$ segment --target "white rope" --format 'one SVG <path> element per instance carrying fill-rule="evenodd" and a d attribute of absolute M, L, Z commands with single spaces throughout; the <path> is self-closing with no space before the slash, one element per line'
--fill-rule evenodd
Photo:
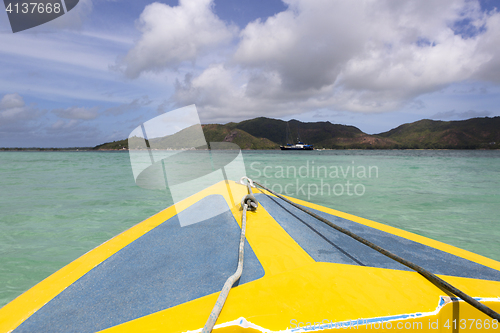
<path fill-rule="evenodd" d="M 243 177 L 240 181 L 244 186 L 243 180 L 246 178 L 248 181 L 248 188 L 249 194 L 244 197 L 242 201 L 242 209 L 243 207 L 242 219 L 241 232 L 239 248 L 239 257 L 237 269 L 235 273 L 227 279 L 221 291 L 213 309 L 201 333 L 210 333 L 214 326 L 223 307 L 229 292 L 233 285 L 241 276 L 243 268 L 246 222 L 246 216 L 247 210 L 255 210 L 257 207 L 257 203 L 252 194 L 250 187 L 254 184 L 249 178 Z"/>
<path fill-rule="evenodd" d="M 255 188 L 256 187 L 251 179 L 245 176 L 240 179 L 239 183 L 243 185 L 248 185 L 248 183 L 251 187 Z M 244 180 L 247 180 L 247 183 L 245 184 Z M 249 192 L 250 195 L 253 192 Z"/>

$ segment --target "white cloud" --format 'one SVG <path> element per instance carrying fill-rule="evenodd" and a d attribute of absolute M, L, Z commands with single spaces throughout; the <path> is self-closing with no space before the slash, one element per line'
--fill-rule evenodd
<path fill-rule="evenodd" d="M 461 112 L 454 110 L 449 110 L 451 111 L 439 112 L 429 117 L 432 119 L 466 119 L 478 117 L 486 117 L 491 115 L 491 112 L 486 110 L 481 111 L 471 110 Z"/>
<path fill-rule="evenodd" d="M 0 34 L 0 43 L 9 47 L 4 47 L 0 50 L 0 54 L 10 58 L 15 57 L 27 58 L 31 61 L 46 61 L 56 63 L 60 66 L 68 65 L 82 68 L 87 71 L 108 71 L 109 64 L 112 60 L 110 55 L 100 49 L 95 49 L 89 44 L 98 40 L 90 38 L 83 43 L 83 40 L 78 33 L 67 32 L 56 34 L 46 34 L 41 36 L 38 34 Z M 101 45 L 110 43 L 104 40 Z M 80 43 L 74 41 L 78 39 Z"/>
<path fill-rule="evenodd" d="M 240 32 L 238 45 L 231 59 L 213 64 L 177 83 L 172 100 L 179 106 L 196 103 L 202 118 L 227 121 L 261 115 L 280 116 L 320 109 L 341 110 L 359 112 L 382 112 L 398 110 L 417 101 L 419 96 L 440 90 L 449 85 L 470 80 L 486 80 L 500 82 L 500 14 L 496 12 L 483 13 L 477 1 L 459 0 L 438 0 L 382 1 L 360 0 L 345 1 L 335 0 L 285 0 L 289 9 L 263 21 L 257 19 Z"/>
<path fill-rule="evenodd" d="M 138 80 L 132 83 L 124 81 L 120 73 L 110 72 L 109 65 L 115 62 L 117 54 L 126 52 L 133 43 L 133 36 L 122 31 L 111 34 L 97 30 L 88 31 L 53 29 L 49 32 L 40 32 L 33 28 L 16 34 L 8 33 L 0 34 L 0 63 L 0 92 L 16 91 L 25 96 L 35 96 L 39 99 L 52 100 L 68 99 L 79 100 L 83 99 L 107 102 L 123 102 L 130 99 L 127 91 L 127 98 L 105 96 L 110 91 L 124 91 L 128 88 L 138 90 L 142 89 L 150 91 L 152 85 L 144 88 L 146 80 Z M 88 1 L 80 2 L 74 9 L 53 22 L 78 12 Z"/>
<path fill-rule="evenodd" d="M 52 111 L 56 115 L 61 118 L 72 119 L 91 120 L 96 118 L 99 116 L 98 107 L 89 108 L 79 107 L 74 106 L 64 109 L 56 109 Z"/>
<path fill-rule="evenodd" d="M 71 141 L 77 141 L 81 140 L 82 142 L 95 140 L 102 133 L 94 126 L 84 126 L 84 120 L 92 120 L 98 116 L 97 108 L 72 107 L 65 109 L 56 109 L 49 112 L 45 110 L 40 110 L 35 104 L 27 105 L 22 97 L 17 93 L 3 95 L 0 101 L 0 136 L 4 145 L 9 146 L 18 146 L 20 142 L 22 146 L 39 146 L 43 140 L 58 142 L 57 146 L 68 144 Z M 46 122 L 49 117 L 43 117 L 52 113 L 58 116 L 69 120 L 59 119 L 50 124 Z M 13 138 L 16 144 L 9 143 Z M 74 138 L 76 133 L 78 138 Z"/>
<path fill-rule="evenodd" d="M 480 53 L 488 57 L 488 61 L 483 64 L 473 77 L 474 79 L 491 81 L 497 84 L 500 84 L 500 34 L 498 33 L 500 30 L 500 13 L 497 12 L 484 20 L 486 31 L 478 40 L 477 48 L 476 52 Z"/>
<path fill-rule="evenodd" d="M 221 64 L 213 64 L 197 77 L 193 78 L 187 74 L 183 81 L 176 81 L 176 91 L 171 100 L 177 108 L 195 103 L 199 112 L 201 121 L 205 123 L 214 121 L 219 122 L 241 120 L 263 115 L 272 116 L 282 116 L 302 112 L 304 104 L 299 98 L 283 99 L 277 103 L 275 92 L 271 91 L 266 92 L 260 91 L 250 95 L 248 86 L 253 84 L 253 79 L 248 72 L 240 72 L 235 68 L 229 68 Z M 267 77 L 259 79 L 272 81 L 275 77 L 271 74 Z M 261 96 L 256 97 L 257 93 Z"/>
<path fill-rule="evenodd" d="M 128 77 L 135 78 L 143 72 L 161 70 L 168 67 L 175 67 L 185 61 L 194 61 L 201 55 L 219 45 L 230 42 L 236 32 L 236 27 L 228 25 L 219 19 L 213 12 L 213 0 L 180 0 L 179 6 L 172 7 L 157 2 L 146 6 L 137 23 L 142 35 L 137 43 L 118 64 L 124 66 L 124 72 Z"/>
<path fill-rule="evenodd" d="M 36 104 L 27 105 L 22 96 L 16 93 L 4 95 L 0 100 L 0 139 L 3 147 L 57 147 L 80 146 L 87 146 L 91 143 L 99 144 L 104 136 L 98 126 L 94 123 L 85 122 L 85 120 L 90 120 L 96 118 L 97 108 L 72 107 L 65 109 L 58 109 L 50 111 L 44 110 L 40 110 Z M 51 113 L 66 119 L 61 119 L 51 120 Z"/>
<path fill-rule="evenodd" d="M 28 121 L 33 120 L 41 116 L 44 112 L 40 111 L 34 107 L 25 105 L 23 98 L 19 94 L 15 93 L 13 94 L 8 94 L 4 95 L 0 101 L 0 127 L 10 126 L 15 123 L 27 122 Z"/>
<path fill-rule="evenodd" d="M 0 102 L 0 111 L 1 111 L 13 108 L 19 108 L 24 106 L 25 104 L 23 99 L 19 94 L 15 93 L 13 94 L 8 94 L 4 95 Z"/>
<path fill-rule="evenodd" d="M 50 130 L 65 130 L 73 128 L 80 123 L 77 119 L 73 119 L 69 121 L 58 120 L 50 126 Z"/>
<path fill-rule="evenodd" d="M 163 102 L 159 104 L 157 108 L 157 112 L 158 114 L 162 114 L 171 110 L 172 108 L 172 103 L 171 103 L 166 100 L 163 101 Z"/>
<path fill-rule="evenodd" d="M 147 95 L 142 96 L 133 100 L 129 103 L 122 104 L 114 107 L 109 108 L 104 111 L 104 113 L 109 114 L 107 115 L 111 114 L 115 116 L 123 114 L 130 111 L 137 110 L 143 107 L 150 105 L 152 102 Z"/>
<path fill-rule="evenodd" d="M 51 124 L 50 126 L 46 126 L 39 128 L 37 132 L 30 135 L 43 137 L 46 140 L 53 142 L 50 146 L 60 147 L 91 146 L 90 142 L 95 142 L 104 136 L 98 127 L 91 125 L 87 125 L 82 120 L 76 119 L 66 120 L 59 119 Z"/>
<path fill-rule="evenodd" d="M 70 11 L 54 20 L 50 21 L 47 23 L 33 29 L 32 32 L 41 31 L 65 29 L 81 29 L 84 22 L 92 12 L 93 6 L 92 0 L 79 0 L 78 4 Z"/>

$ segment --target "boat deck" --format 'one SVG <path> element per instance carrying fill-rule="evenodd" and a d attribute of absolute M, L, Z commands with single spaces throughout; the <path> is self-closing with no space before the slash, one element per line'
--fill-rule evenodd
<path fill-rule="evenodd" d="M 151 332 L 159 330 L 169 332 L 200 331 L 206 320 L 226 279 L 237 269 L 241 211 L 230 206 L 246 194 L 246 187 L 230 182 L 231 198 L 224 183 L 219 183 L 148 219 L 91 251 L 43 281 L 0 310 L 0 332 Z M 427 323 L 449 319 L 488 319 L 485 315 L 463 302 L 457 302 L 419 274 L 344 235 L 279 199 L 255 191 L 260 205 L 257 211 L 248 213 L 243 275 L 231 291 L 215 327 L 215 332 L 243 331 L 256 332 L 329 330 L 342 323 L 353 325 L 361 330 L 370 328 L 371 323 Z M 291 199 L 333 222 L 425 268 L 496 310 L 500 310 L 500 263 L 464 250 L 378 223 L 299 200 Z M 221 214 L 199 223 L 181 227 L 177 215 L 198 220 L 209 207 L 227 207 Z M 422 332 L 430 329 L 417 327 L 414 331 Z"/>

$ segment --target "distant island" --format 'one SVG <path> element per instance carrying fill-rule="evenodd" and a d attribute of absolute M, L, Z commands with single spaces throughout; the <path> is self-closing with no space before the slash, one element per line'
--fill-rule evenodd
<path fill-rule="evenodd" d="M 288 121 L 293 137 L 297 137 L 297 129 L 300 128 L 300 136 L 304 141 L 318 149 L 500 149 L 500 117 L 485 117 L 458 121 L 436 121 L 426 119 L 411 123 L 402 125 L 389 131 L 372 135 L 366 134 L 356 127 L 325 122 L 304 123 L 297 120 Z M 279 149 L 279 146 L 285 143 L 287 121 L 260 117 L 236 123 L 229 123 L 224 125 L 214 124 L 201 125 L 207 142 L 231 142 L 236 144 L 242 149 Z M 95 146 L 94 150 L 111 150 L 128 149 L 128 143 L 126 139 Z"/>
<path fill-rule="evenodd" d="M 347 125 L 335 124 L 328 122 L 313 122 L 309 123 L 292 120 L 288 122 L 291 130 L 292 137 L 297 137 L 297 129 L 300 129 L 300 136 L 303 141 L 313 145 L 317 149 L 500 149 L 500 117 L 492 117 L 472 118 L 467 120 L 457 121 L 438 121 L 426 119 L 402 125 L 389 131 L 372 135 L 366 134 L 356 127 Z M 231 142 L 236 144 L 242 149 L 279 149 L 280 145 L 285 144 L 287 122 L 280 120 L 261 117 L 236 123 L 232 122 L 224 125 L 216 124 L 201 125 L 207 142 Z M 125 150 L 129 148 L 127 139 L 102 144 L 95 147 L 67 148 L 62 149 L 42 148 L 0 148 L 0 150 Z"/>

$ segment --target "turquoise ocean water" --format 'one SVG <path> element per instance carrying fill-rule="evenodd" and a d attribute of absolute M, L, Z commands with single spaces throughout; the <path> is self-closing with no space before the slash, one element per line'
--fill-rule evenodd
<path fill-rule="evenodd" d="M 393 226 L 463 248 L 500 261 L 500 151 L 355 151 L 317 151 L 307 152 L 251 151 L 243 152 L 248 176 L 266 183 L 282 193 Z M 0 152 L 0 306 L 5 304 L 49 275 L 103 242 L 174 203 L 165 192 L 141 189 L 135 185 L 127 152 Z"/>

